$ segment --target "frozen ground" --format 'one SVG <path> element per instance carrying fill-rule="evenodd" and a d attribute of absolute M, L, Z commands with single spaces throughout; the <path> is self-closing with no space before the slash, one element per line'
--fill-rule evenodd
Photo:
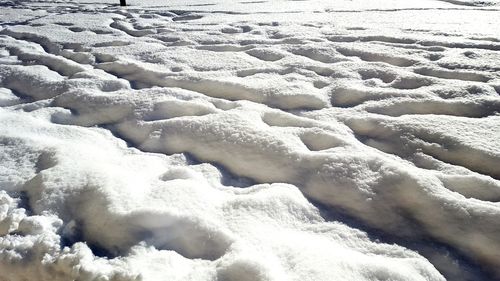
<path fill-rule="evenodd" d="M 129 0 L 130 6 L 123 9 L 110 0 L 38 1 L 0 0 L 0 281 L 43 280 L 218 280 L 222 281 L 309 280 L 500 280 L 500 1 L 432 0 L 321 1 Z"/>

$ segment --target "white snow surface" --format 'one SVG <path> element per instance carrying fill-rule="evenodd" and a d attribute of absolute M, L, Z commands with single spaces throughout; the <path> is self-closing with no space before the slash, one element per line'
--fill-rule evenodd
<path fill-rule="evenodd" d="M 458 280 L 500 280 L 500 1 L 452 0 L 341 0 L 263 1 L 209 0 L 128 1 L 129 7 L 120 7 L 117 0 L 0 0 L 0 281 L 134 280 L 139 281 L 182 280 L 254 281 L 309 280 Z"/>

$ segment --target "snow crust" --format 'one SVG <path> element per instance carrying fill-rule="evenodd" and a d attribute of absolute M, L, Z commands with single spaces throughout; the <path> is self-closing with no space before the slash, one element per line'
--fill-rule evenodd
<path fill-rule="evenodd" d="M 388 0 L 366 1 L 129 1 L 130 7 L 119 7 L 115 1 L 12 1 L 0 0 L 0 247 L 0 280 L 224 280 L 500 280 L 500 29 L 499 1 L 402 1 Z"/>

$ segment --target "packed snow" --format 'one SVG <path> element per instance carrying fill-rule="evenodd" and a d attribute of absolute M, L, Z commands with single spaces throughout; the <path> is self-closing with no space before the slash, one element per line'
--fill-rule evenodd
<path fill-rule="evenodd" d="M 128 0 L 128 7 L 120 7 L 117 0 L 0 0 L 0 281 L 37 280 L 41 281 L 94 280 L 133 281 L 183 280 L 253 281 L 312 280 L 371 280 L 432 281 L 500 280 L 500 1 L 452 0 L 338 0 L 270 0 L 256 1 L 214 0 Z"/>

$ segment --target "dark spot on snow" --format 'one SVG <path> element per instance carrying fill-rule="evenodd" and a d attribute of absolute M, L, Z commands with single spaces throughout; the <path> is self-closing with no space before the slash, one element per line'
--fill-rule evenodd
<path fill-rule="evenodd" d="M 18 207 L 20 208 L 24 208 L 26 210 L 26 214 L 29 216 L 34 215 L 33 209 L 31 207 L 30 200 L 27 192 L 23 191 L 21 191 L 20 193 L 19 191 L 17 198 L 19 199 L 18 203 Z"/>
<path fill-rule="evenodd" d="M 500 85 L 493 85 L 494 90 L 500 95 Z"/>
<path fill-rule="evenodd" d="M 243 188 L 251 186 L 257 184 L 255 180 L 247 177 L 239 176 L 233 173 L 223 165 L 219 163 L 213 162 L 204 162 L 198 159 L 197 157 L 190 153 L 185 152 L 183 154 L 185 157 L 188 165 L 198 165 L 204 163 L 208 163 L 215 167 L 220 172 L 221 176 L 221 184 L 228 186 Z"/>
<path fill-rule="evenodd" d="M 186 6 L 194 7 L 198 7 L 213 6 L 217 4 L 209 3 L 204 3 L 200 4 L 191 4 Z"/>
<path fill-rule="evenodd" d="M 62 229 L 59 234 L 62 237 L 60 242 L 61 248 L 67 247 L 71 247 L 75 244 L 81 242 L 85 243 L 91 251 L 93 255 L 98 257 L 111 259 L 117 257 L 117 254 L 115 254 L 96 243 L 90 242 L 85 240 L 83 233 L 83 227 L 81 222 L 76 222 L 72 221 L 66 224 Z"/>
<path fill-rule="evenodd" d="M 185 15 L 187 16 L 183 16 L 175 17 L 171 20 L 176 21 L 188 21 L 200 19 L 204 16 L 198 15 Z"/>
<path fill-rule="evenodd" d="M 265 3 L 268 1 L 241 1 L 238 3 L 247 4 L 256 4 L 261 3 Z"/>
<path fill-rule="evenodd" d="M 55 22 L 56 25 L 66 26 L 70 26 L 74 25 L 73 23 L 65 22 Z"/>
<path fill-rule="evenodd" d="M 72 27 L 68 28 L 70 31 L 75 32 L 82 32 L 86 30 L 85 28 L 77 27 Z"/>
<path fill-rule="evenodd" d="M 427 56 L 430 61 L 436 61 L 444 57 L 443 55 L 434 53 L 429 53 L 428 56 Z"/>
<path fill-rule="evenodd" d="M 478 57 L 478 54 L 477 54 L 472 51 L 467 51 L 463 53 L 463 55 L 469 58 L 474 59 Z"/>
<path fill-rule="evenodd" d="M 360 27 L 348 27 L 345 29 L 350 30 L 365 30 L 368 28 Z"/>

